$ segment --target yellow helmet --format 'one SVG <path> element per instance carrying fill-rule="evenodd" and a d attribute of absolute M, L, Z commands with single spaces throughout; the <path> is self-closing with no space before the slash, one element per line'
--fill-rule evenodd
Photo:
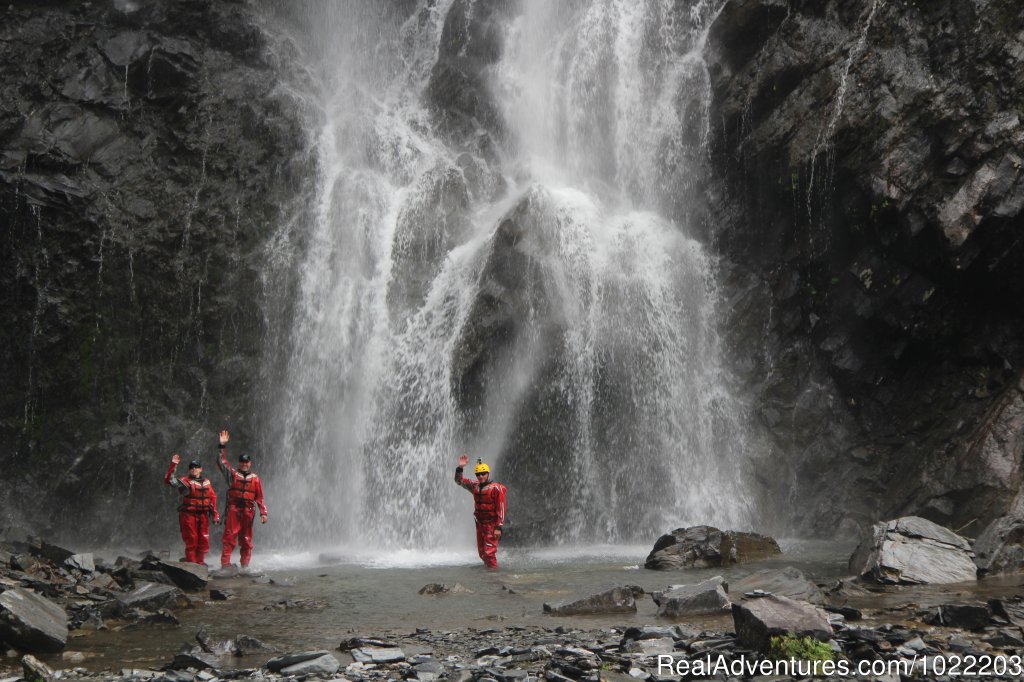
<path fill-rule="evenodd" d="M 490 469 L 488 465 L 479 460 L 474 470 L 474 474 L 486 473 L 490 473 Z"/>

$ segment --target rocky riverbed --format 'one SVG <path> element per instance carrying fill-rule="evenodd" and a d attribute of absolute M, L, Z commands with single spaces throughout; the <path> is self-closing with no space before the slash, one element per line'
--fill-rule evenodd
<path fill-rule="evenodd" d="M 757 641 L 779 628 L 778 615 L 798 617 L 781 628 L 820 639 L 844 665 L 884 665 L 887 660 L 923 672 L 967 658 L 1006 664 L 1007 679 L 1024 650 L 1024 577 L 1018 574 L 947 585 L 889 585 L 845 576 L 848 548 L 823 548 L 787 542 L 774 558 L 703 569 L 653 571 L 626 564 L 609 547 L 547 556 L 542 552 L 510 552 L 501 571 L 487 573 L 474 564 L 384 569 L 338 562 L 339 556 L 321 555 L 307 568 L 240 573 L 236 570 L 209 572 L 206 568 L 173 561 L 166 551 L 104 559 L 66 549 L 8 528 L 0 545 L 0 606 L 5 655 L 0 660 L 0 680 L 39 679 L 211 680 L 220 679 L 332 679 L 497 680 L 656 680 L 678 676 L 679 665 L 758 665 L 769 658 Z M 724 597 L 726 602 L 685 601 L 681 583 Z M 32 606 L 11 606 L 19 595 L 32 601 Z"/>

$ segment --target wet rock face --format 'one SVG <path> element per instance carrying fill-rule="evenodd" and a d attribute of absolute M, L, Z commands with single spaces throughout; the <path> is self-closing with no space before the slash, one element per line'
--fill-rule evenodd
<path fill-rule="evenodd" d="M 1000 436 L 1017 414 L 1024 320 L 1016 301 L 1024 290 L 1024 241 L 1019 240 L 1024 202 L 1024 132 L 1018 105 L 1024 85 L 1024 18 L 1012 0 L 987 3 L 780 2 L 776 0 L 734 0 L 727 3 L 711 30 L 708 56 L 714 96 L 713 167 L 718 246 L 736 268 L 726 272 L 737 295 L 732 335 L 776 448 L 763 478 L 768 489 L 800 493 L 801 513 L 791 522 L 814 531 L 833 528 L 845 518 L 852 522 L 913 512 L 957 528 L 978 518 L 973 534 L 1004 511 L 1020 485 L 1020 442 Z"/>
<path fill-rule="evenodd" d="M 63 526 L 62 505 L 51 505 L 44 514 L 23 502 L 76 499 L 72 513 L 121 535 L 142 534 L 155 523 L 171 533 L 172 515 L 149 513 L 153 495 L 131 496 L 138 509 L 124 509 L 122 497 L 141 481 L 161 479 L 152 453 L 208 449 L 209 421 L 238 420 L 237 430 L 251 433 L 258 404 L 251 386 L 260 369 L 266 257 L 262 250 L 281 210 L 298 192 L 306 145 L 295 105 L 276 88 L 289 47 L 259 30 L 252 5 L 195 0 L 171 7 L 162 3 L 17 4 L 0 11 L 0 208 L 5 235 L 0 240 L 0 288 L 4 321 L 0 328 L 0 370 L 6 389 L 0 397 L 0 463 L 23 487 L 15 505 L 0 495 L 0 507 Z"/>

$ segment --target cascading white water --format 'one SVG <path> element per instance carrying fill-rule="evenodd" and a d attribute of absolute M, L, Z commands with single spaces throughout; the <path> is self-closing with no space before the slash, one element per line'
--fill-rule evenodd
<path fill-rule="evenodd" d="M 484 457 L 509 486 L 510 521 L 526 517 L 532 536 L 588 542 L 643 540 L 682 523 L 748 527 L 752 519 L 745 487 L 746 427 L 739 403 L 730 392 L 716 327 L 715 263 L 678 217 L 698 173 L 707 129 L 708 81 L 701 54 L 708 27 L 720 6 L 701 0 L 682 7 L 670 0 L 595 0 L 589 3 L 524 2 L 515 17 L 504 20 L 501 57 L 487 69 L 491 95 L 504 121 L 497 155 L 444 141 L 423 99 L 447 12 L 475 12 L 476 3 L 423 0 L 401 23 L 370 5 L 345 4 L 340 15 L 319 14 L 314 32 L 323 66 L 322 127 L 318 137 L 319 202 L 304 245 L 286 383 L 280 389 L 277 459 L 270 486 L 286 499 L 279 524 L 293 542 L 408 547 L 451 546 L 454 523 L 467 524 L 470 501 L 449 479 L 458 453 Z"/>

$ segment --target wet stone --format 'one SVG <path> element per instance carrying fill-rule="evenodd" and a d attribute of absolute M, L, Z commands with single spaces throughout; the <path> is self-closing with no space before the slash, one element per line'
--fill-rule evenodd
<path fill-rule="evenodd" d="M 381 638 L 363 637 L 356 637 L 342 641 L 338 648 L 341 650 L 349 650 L 362 647 L 395 647 L 396 645 L 393 641 Z"/>
<path fill-rule="evenodd" d="M 351 650 L 351 654 L 354 660 L 361 663 L 372 663 L 376 664 L 389 663 L 404 661 L 406 657 L 404 653 L 400 648 L 394 647 L 383 648 L 373 647 L 364 647 Z"/>
<path fill-rule="evenodd" d="M 457 582 L 452 584 L 444 583 L 435 583 L 427 584 L 418 591 L 419 595 L 438 596 L 466 593 L 471 593 L 473 592 L 460 583 Z"/>
<path fill-rule="evenodd" d="M 286 675 L 316 675 L 321 674 L 332 675 L 338 671 L 340 667 L 340 663 L 331 653 L 326 653 L 319 657 L 298 662 L 294 664 L 281 669 L 281 674 Z"/>
<path fill-rule="evenodd" d="M 233 645 L 233 655 L 243 657 L 271 651 L 272 649 L 260 640 L 254 637 L 245 634 L 236 636 Z"/>
<path fill-rule="evenodd" d="M 636 613 L 635 594 L 643 594 L 643 590 L 632 586 L 624 587 L 615 587 L 604 592 L 572 601 L 567 601 L 552 603 L 544 603 L 543 608 L 544 612 L 556 616 L 609 614 L 618 613 Z"/>
<path fill-rule="evenodd" d="M 728 591 L 732 594 L 740 594 L 759 590 L 797 600 L 820 604 L 824 599 L 820 589 L 803 574 L 799 569 L 790 566 L 780 569 L 767 569 L 755 572 L 745 577 L 730 583 Z"/>
<path fill-rule="evenodd" d="M 90 573 L 96 570 L 93 554 L 89 553 L 84 553 L 82 554 L 74 554 L 67 558 L 64 563 L 70 567 L 85 572 Z"/>
<path fill-rule="evenodd" d="M 945 604 L 939 606 L 924 620 L 930 624 L 961 628 L 971 630 L 979 630 L 989 625 L 992 614 L 987 603 L 975 603 L 973 604 Z"/>
<path fill-rule="evenodd" d="M 824 610 L 811 604 L 775 595 L 734 603 L 732 607 L 734 623 L 738 641 L 742 646 L 762 651 L 766 650 L 770 638 L 777 635 L 794 634 L 801 637 L 811 636 L 820 641 L 828 641 L 833 633 Z"/>
<path fill-rule="evenodd" d="M 657 592 L 653 594 L 654 601 L 658 606 L 658 615 L 664 617 L 678 617 L 718 613 L 730 609 L 731 603 L 725 591 L 726 587 L 722 576 L 717 576 L 693 585 L 675 585 L 665 592 Z"/>
<path fill-rule="evenodd" d="M 171 585 L 144 582 L 137 584 L 133 592 L 123 595 L 118 595 L 118 600 L 128 608 L 140 608 L 154 610 L 168 606 L 175 602 L 182 596 L 180 590 Z"/>
<path fill-rule="evenodd" d="M 156 564 L 156 568 L 164 573 L 178 587 L 185 590 L 200 590 L 205 588 L 209 579 L 209 574 L 206 566 L 189 562 L 183 562 L 161 561 Z"/>
<path fill-rule="evenodd" d="M 210 599 L 216 601 L 224 601 L 232 599 L 235 597 L 234 591 L 226 588 L 214 588 L 209 591 Z"/>
<path fill-rule="evenodd" d="M 51 682 L 56 679 L 54 670 L 28 653 L 21 660 L 25 682 Z"/>
<path fill-rule="evenodd" d="M 217 657 L 211 654 L 199 651 L 188 653 L 180 653 L 176 655 L 169 665 L 170 668 L 176 670 L 184 670 L 190 668 L 198 670 L 207 669 L 217 669 L 218 665 Z"/>
<path fill-rule="evenodd" d="M 325 650 L 318 650 L 316 651 L 294 652 L 268 660 L 265 666 L 272 672 L 279 672 L 288 667 L 304 662 L 320 658 L 330 653 Z"/>
<path fill-rule="evenodd" d="M 68 635 L 68 620 L 67 615 L 62 608 L 48 599 L 27 589 L 16 587 L 0 592 L 0 639 L 25 651 L 36 652 L 56 652 L 64 648 Z"/>

